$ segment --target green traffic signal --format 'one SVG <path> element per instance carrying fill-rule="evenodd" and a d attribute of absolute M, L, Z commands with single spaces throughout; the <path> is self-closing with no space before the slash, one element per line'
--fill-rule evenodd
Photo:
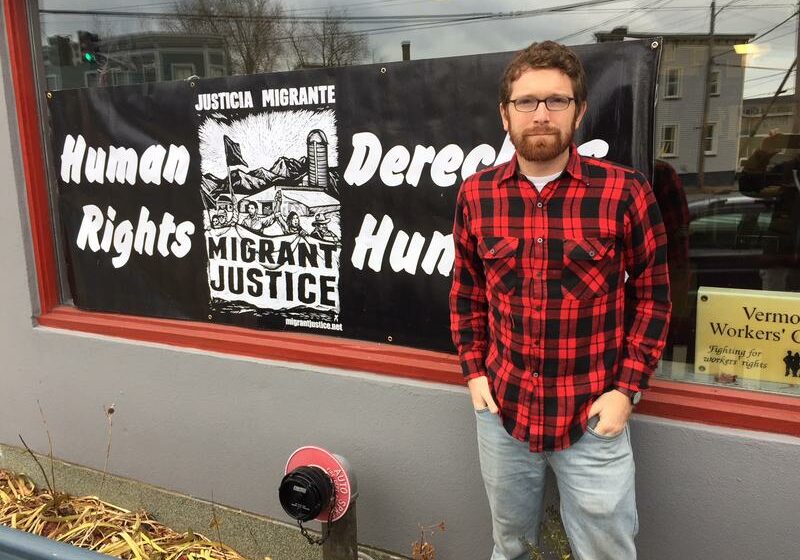
<path fill-rule="evenodd" d="M 81 59 L 86 63 L 94 64 L 98 62 L 98 55 L 100 52 L 100 43 L 98 35 L 85 31 L 78 31 L 78 43 L 81 54 Z"/>

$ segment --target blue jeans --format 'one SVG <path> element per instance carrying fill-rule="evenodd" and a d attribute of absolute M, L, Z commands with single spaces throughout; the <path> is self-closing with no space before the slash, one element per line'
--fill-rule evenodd
<path fill-rule="evenodd" d="M 476 411 L 480 464 L 492 514 L 494 546 L 491 560 L 528 560 L 529 556 L 522 539 L 536 545 L 543 499 L 546 467 L 550 465 L 556 476 L 560 496 L 561 514 L 575 560 L 636 560 L 634 539 L 638 530 L 634 482 L 635 469 L 627 424 L 622 434 L 612 437 L 601 436 L 589 430 L 573 446 L 561 451 L 532 453 L 527 443 L 512 438 L 503 427 L 499 417 L 486 410 Z"/>

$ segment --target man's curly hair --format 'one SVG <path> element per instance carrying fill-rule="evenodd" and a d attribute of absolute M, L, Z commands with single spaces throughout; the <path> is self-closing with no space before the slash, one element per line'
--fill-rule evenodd
<path fill-rule="evenodd" d="M 513 82 L 519 78 L 523 72 L 529 69 L 547 69 L 551 68 L 560 70 L 570 77 L 572 84 L 576 107 L 580 107 L 586 100 L 587 96 L 585 73 L 582 64 L 575 53 L 569 48 L 553 41 L 546 41 L 542 42 L 535 42 L 517 53 L 508 65 L 500 82 L 499 100 L 502 105 L 509 102 Z"/>

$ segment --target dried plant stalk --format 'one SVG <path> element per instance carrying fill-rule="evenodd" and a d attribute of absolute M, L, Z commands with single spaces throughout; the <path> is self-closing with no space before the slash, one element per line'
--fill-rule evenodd
<path fill-rule="evenodd" d="M 0 470 L 0 524 L 119 558 L 141 560 L 246 560 L 237 552 L 223 543 L 213 541 L 202 535 L 191 530 L 185 533 L 178 533 L 157 522 L 144 511 L 132 512 L 107 503 L 96 497 L 77 497 L 46 491 L 38 491 L 28 477 Z"/>
<path fill-rule="evenodd" d="M 427 540 L 428 534 L 432 535 L 438 531 L 444 532 L 446 528 L 444 521 L 437 524 L 428 526 L 419 525 L 420 532 L 420 536 L 419 540 L 412 543 L 412 560 L 436 560 L 436 551 L 434 545 Z"/>

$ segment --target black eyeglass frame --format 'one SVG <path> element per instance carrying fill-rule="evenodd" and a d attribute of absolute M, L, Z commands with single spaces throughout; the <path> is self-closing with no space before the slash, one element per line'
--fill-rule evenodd
<path fill-rule="evenodd" d="M 541 103 L 544 103 L 548 111 L 555 111 L 555 112 L 567 110 L 575 98 L 561 95 L 552 95 L 544 99 L 528 96 L 516 99 L 510 99 L 505 102 L 508 104 L 512 104 L 517 111 L 525 113 L 535 112 Z M 526 111 L 518 108 L 517 103 L 522 100 L 531 101 L 537 101 L 533 109 Z M 549 106 L 550 101 L 560 100 L 565 98 L 568 102 L 565 107 L 558 109 L 554 109 Z"/>

